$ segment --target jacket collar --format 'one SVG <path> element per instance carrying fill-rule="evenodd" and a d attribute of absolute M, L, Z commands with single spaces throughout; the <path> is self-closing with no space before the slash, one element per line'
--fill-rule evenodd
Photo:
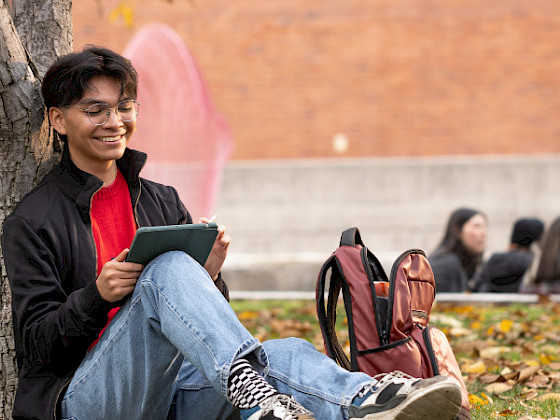
<path fill-rule="evenodd" d="M 103 183 L 101 179 L 78 168 L 71 160 L 67 144 L 65 144 L 63 154 L 59 166 L 59 174 L 61 181 L 61 189 L 63 194 L 68 198 L 75 203 L 85 221 L 89 218 L 89 214 L 91 199 L 94 193 L 102 187 Z M 126 148 L 122 157 L 117 161 L 117 165 L 127 182 L 133 201 L 138 193 L 140 184 L 139 174 L 145 164 L 147 157 L 145 153 Z"/>

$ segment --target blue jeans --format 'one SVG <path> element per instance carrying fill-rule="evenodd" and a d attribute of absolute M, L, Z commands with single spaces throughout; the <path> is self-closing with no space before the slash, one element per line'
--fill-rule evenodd
<path fill-rule="evenodd" d="M 95 347 L 88 353 L 77 370 L 66 392 L 61 405 L 63 419 L 113 419 L 117 420 L 166 419 L 172 402 L 177 420 L 224 418 L 237 412 L 225 398 L 231 365 L 237 358 L 244 357 L 280 392 L 290 394 L 320 419 L 347 419 L 347 408 L 358 391 L 373 380 L 363 373 L 350 373 L 339 367 L 330 358 L 315 350 L 309 342 L 297 339 L 273 340 L 261 343 L 244 328 L 229 305 L 203 268 L 184 252 L 169 252 L 153 260 L 144 270 L 132 295 L 114 318 Z"/>

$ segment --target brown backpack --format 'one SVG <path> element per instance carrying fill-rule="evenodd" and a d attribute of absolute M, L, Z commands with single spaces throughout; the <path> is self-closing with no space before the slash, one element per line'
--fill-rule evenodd
<path fill-rule="evenodd" d="M 389 279 L 378 259 L 363 245 L 358 228 L 349 228 L 342 233 L 340 245 L 322 266 L 318 277 L 316 293 L 317 311 L 327 354 L 343 367 L 352 371 L 362 371 L 371 375 L 399 370 L 415 377 L 427 378 L 440 374 L 454 377 L 461 384 L 463 399 L 461 412 L 457 418 L 461 420 L 470 419 L 468 395 L 457 361 L 444 333 L 435 327 L 428 325 L 430 312 L 435 296 L 435 285 L 433 272 L 423 251 L 416 249 L 407 250 L 394 261 Z M 347 319 L 350 348 L 350 360 L 338 340 L 335 327 L 337 303 L 341 290 Z M 325 290 L 329 271 L 328 298 L 325 308 Z"/>

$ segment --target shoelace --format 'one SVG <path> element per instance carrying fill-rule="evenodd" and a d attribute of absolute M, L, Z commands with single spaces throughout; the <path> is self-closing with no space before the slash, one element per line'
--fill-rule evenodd
<path fill-rule="evenodd" d="M 386 379 L 394 378 L 413 379 L 417 379 L 412 376 L 401 371 L 397 370 L 394 371 L 389 373 L 381 373 L 374 376 L 373 375 L 373 379 L 380 381 L 379 377 L 380 378 Z"/>
<path fill-rule="evenodd" d="M 274 410 L 279 404 L 283 406 L 288 416 L 283 419 L 287 420 L 297 420 L 299 415 L 307 415 L 313 418 L 313 414 L 309 411 L 304 408 L 299 404 L 291 397 L 287 395 L 283 394 L 278 394 L 269 398 L 263 402 L 261 407 L 263 415 Z"/>
<path fill-rule="evenodd" d="M 367 392 L 372 391 L 374 392 L 384 387 L 385 384 L 389 382 L 393 379 L 404 379 L 413 380 L 418 378 L 416 378 L 399 370 L 395 370 L 395 371 L 387 373 L 381 373 L 373 376 L 372 379 L 377 381 L 376 383 L 365 389 L 361 392 L 359 396 L 364 396 Z"/>

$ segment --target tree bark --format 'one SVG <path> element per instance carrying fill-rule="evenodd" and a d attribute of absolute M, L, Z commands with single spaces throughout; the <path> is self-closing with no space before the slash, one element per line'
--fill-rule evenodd
<path fill-rule="evenodd" d="M 72 40 L 71 0 L 0 0 L 0 224 L 13 209 L 27 191 L 39 181 L 58 159 L 61 146 L 54 142 L 52 132 L 45 118 L 45 113 L 40 91 L 41 80 L 48 67 L 59 57 L 71 51 Z M 0 419 L 10 419 L 17 380 L 11 313 L 11 297 L 0 248 Z"/>

